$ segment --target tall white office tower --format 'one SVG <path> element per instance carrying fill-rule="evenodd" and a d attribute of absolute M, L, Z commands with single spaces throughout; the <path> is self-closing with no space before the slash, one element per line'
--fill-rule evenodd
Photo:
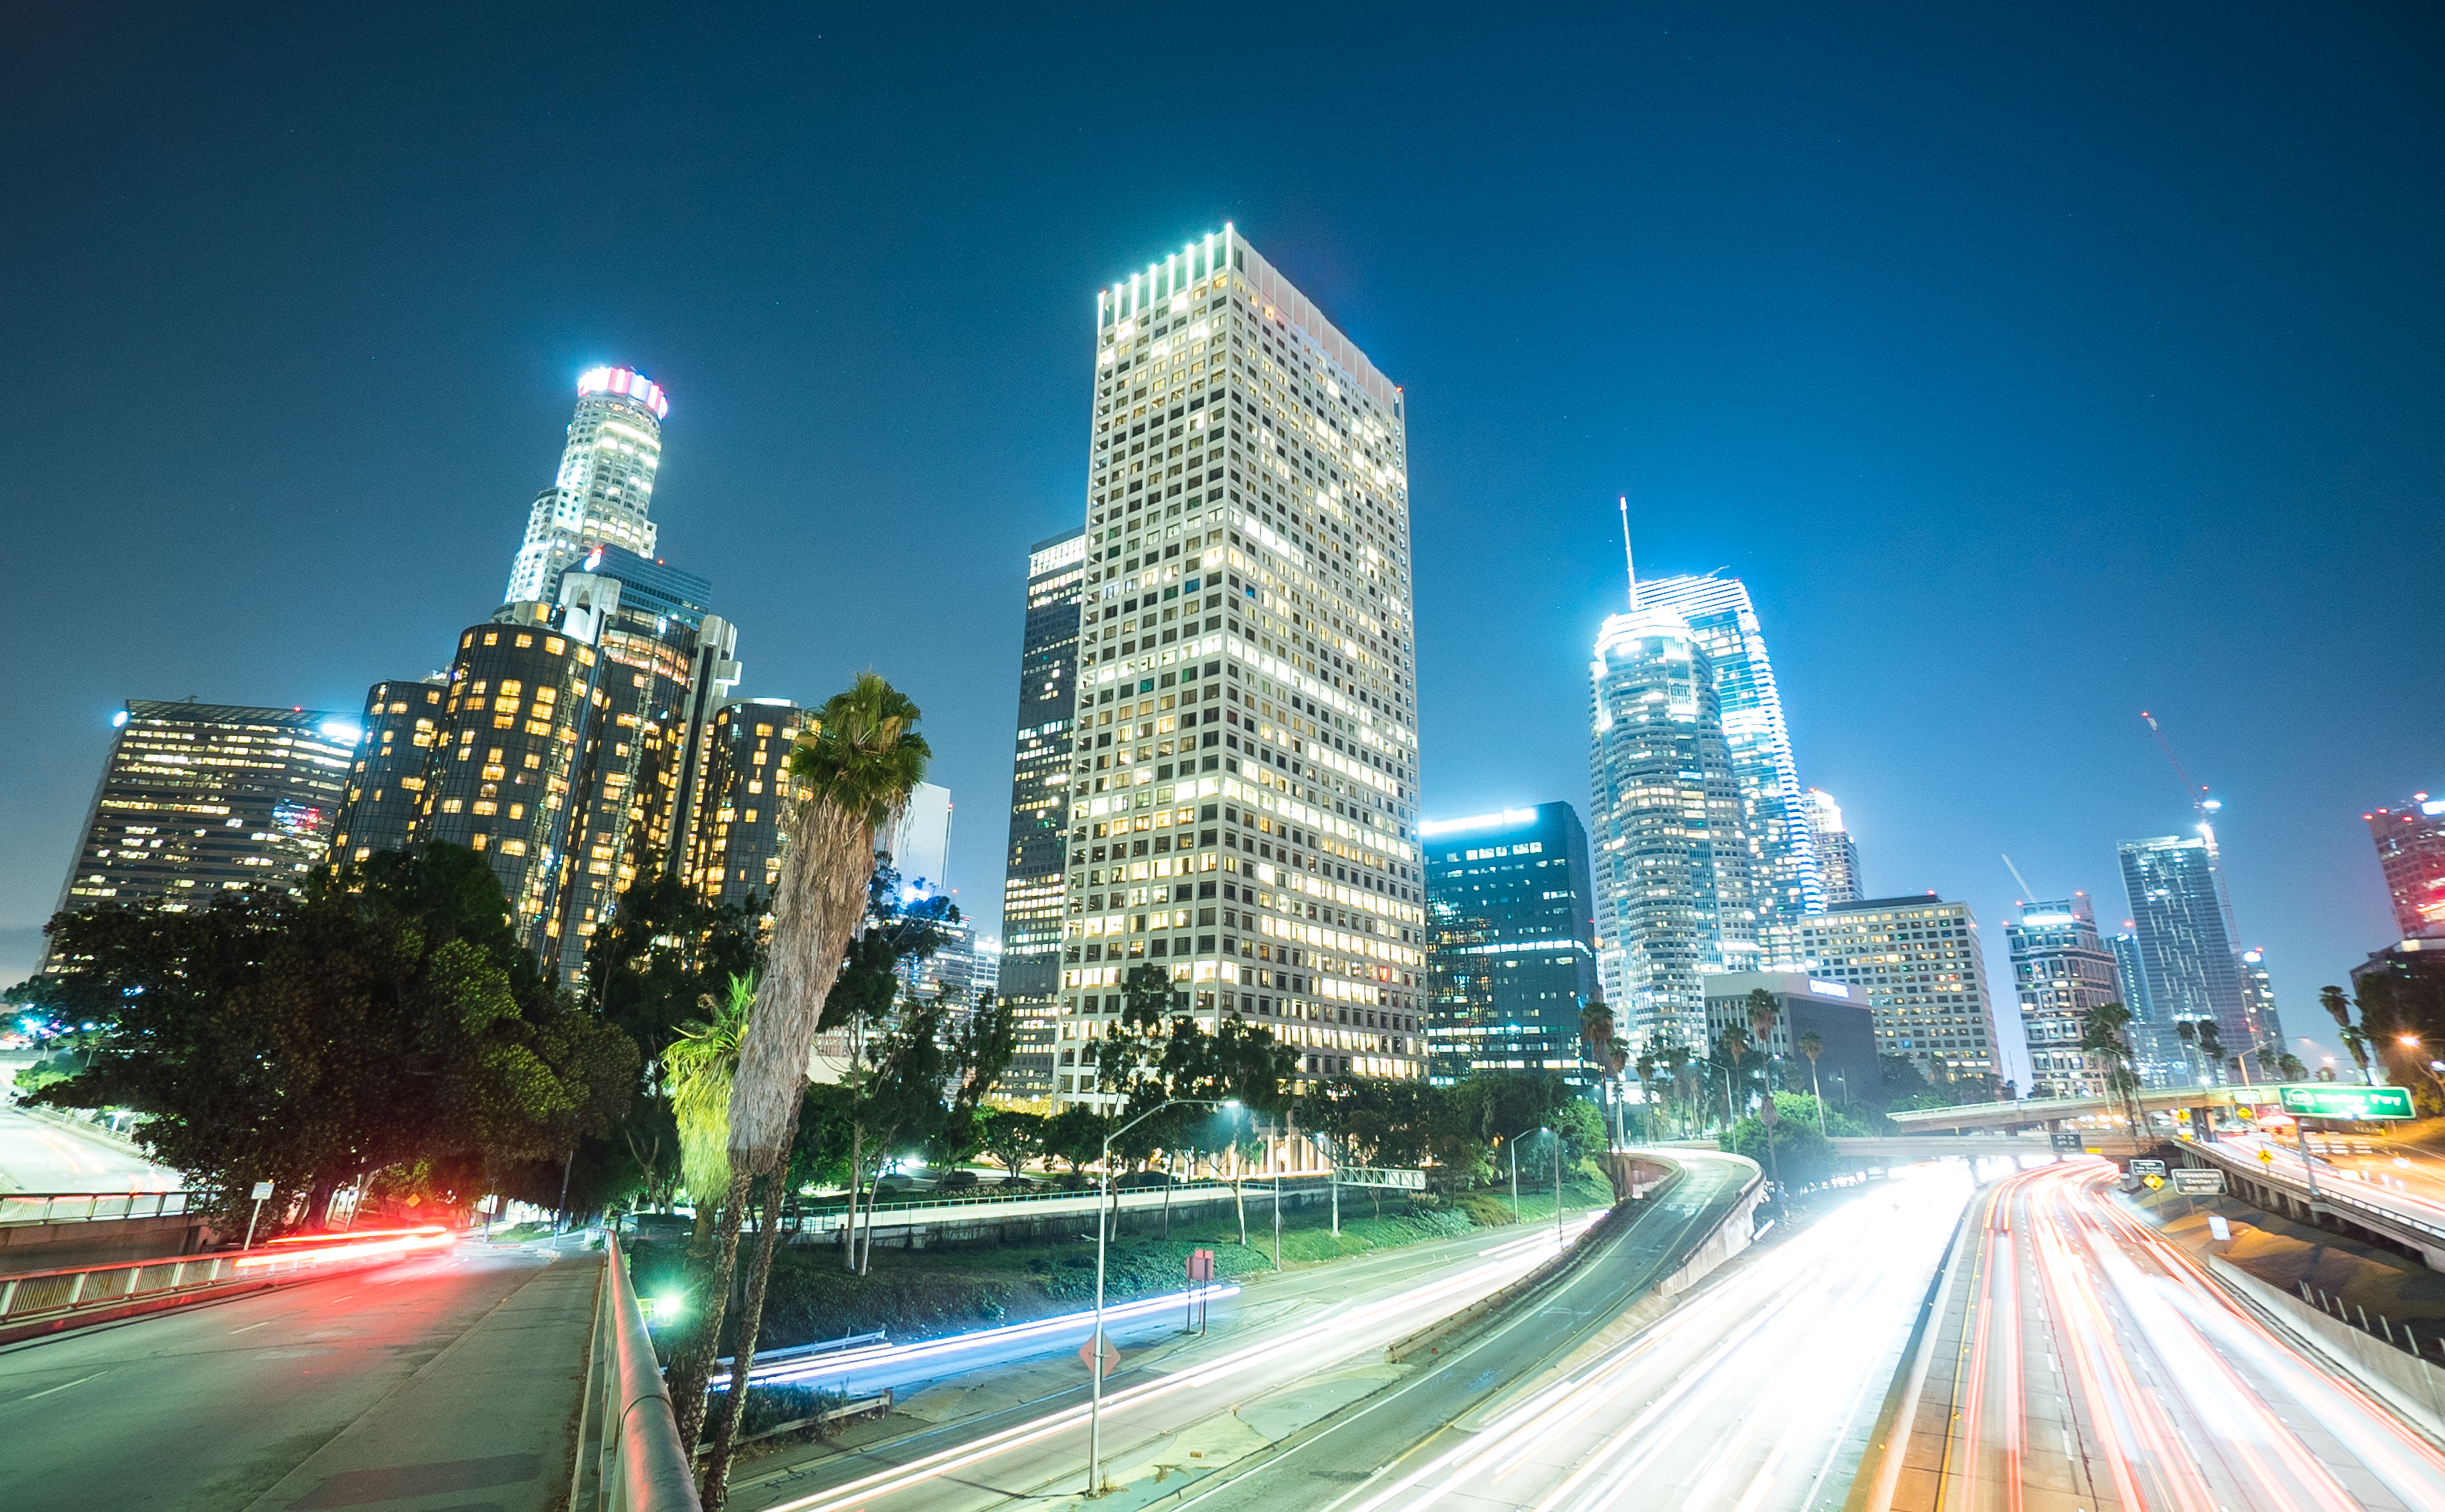
<path fill-rule="evenodd" d="M 554 484 L 537 495 L 503 602 L 555 602 L 561 574 L 598 545 L 610 545 L 649 559 L 655 554 L 656 528 L 647 515 L 660 458 L 661 423 L 669 407 L 661 387 L 629 368 L 593 368 L 580 378 L 579 398 Z"/>
<path fill-rule="evenodd" d="M 1097 294 L 1086 547 L 1073 730 L 1056 1099 L 1097 1101 L 1094 1050 L 1124 1007 L 1128 979 L 1142 965 L 1170 978 L 1173 1009 L 1209 1026 L 1236 1016 L 1297 1049 L 1302 1084 L 1330 1075 L 1424 1076 L 1422 874 L 1415 832 L 1417 749 L 1403 394 L 1316 308 L 1227 226 Z"/>
<path fill-rule="evenodd" d="M 1702 1055 L 1708 1049 L 1703 976 L 1759 969 L 1758 920 L 1745 796 L 1726 742 L 1715 668 L 1701 638 L 1676 610 L 1646 605 L 1644 585 L 1633 590 L 1633 612 L 1608 618 L 1597 640 L 1592 667 L 1592 825 L 1599 975 L 1636 1054 L 1677 1043 Z"/>
<path fill-rule="evenodd" d="M 1858 901 L 1863 896 L 1858 849 L 1854 836 L 1847 831 L 1840 807 L 1830 794 L 1812 787 L 1802 795 L 1803 809 L 1815 853 L 1820 892 L 1826 905 Z"/>
<path fill-rule="evenodd" d="M 1640 606 L 1679 613 L 1707 653 L 1713 670 L 1725 742 L 1743 805 L 1743 821 L 1752 856 L 1754 900 L 1762 924 L 1782 925 L 1824 908 L 1820 867 L 1765 641 L 1745 584 L 1710 575 L 1669 577 L 1638 584 Z"/>

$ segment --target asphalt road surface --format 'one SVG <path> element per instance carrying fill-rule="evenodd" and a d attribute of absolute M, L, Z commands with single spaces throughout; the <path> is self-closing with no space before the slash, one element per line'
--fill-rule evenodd
<path fill-rule="evenodd" d="M 1205 1508 L 1320 1506 L 1471 1405 L 1606 1326 L 1736 1204 L 1755 1167 L 1726 1157 L 1687 1155 L 1689 1172 L 1539 1300 L 1439 1353 L 1394 1366 L 1384 1362 L 1386 1345 L 1523 1275 L 1554 1251 L 1546 1232 L 1474 1240 L 1478 1251 L 1409 1255 L 1410 1271 L 1314 1277 L 1303 1294 L 1278 1282 L 1241 1293 L 1231 1328 L 1128 1357 L 1108 1384 L 1102 1424 L 1104 1480 L 1112 1489 L 1094 1503 L 1100 1512 L 1121 1512 L 1165 1497 Z M 1088 1420 L 1075 1368 L 1051 1375 L 1035 1398 L 947 1421 L 938 1429 L 793 1465 L 747 1466 L 733 1485 L 732 1506 L 808 1512 L 986 1512 L 1017 1498 L 1060 1503 L 1079 1500 L 1087 1483 Z"/>
<path fill-rule="evenodd" d="M 1773 1232 L 1651 1327 L 1602 1332 L 1549 1371 L 1467 1412 L 1340 1503 L 1349 1512 L 1473 1512 L 1533 1507 L 1541 1512 L 1607 1512 L 1613 1508 L 1737 1509 L 1747 1512 L 1841 1507 L 1912 1324 L 1975 1185 L 1968 1167 L 1948 1163 L 1915 1167 L 1841 1197 L 1800 1227 Z"/>
<path fill-rule="evenodd" d="M 154 1165 L 103 1138 L 44 1120 L 13 1108 L 0 1107 L 0 1190 L 57 1193 L 109 1193 L 180 1189 L 185 1184 L 177 1172 Z"/>
<path fill-rule="evenodd" d="M 1962 1346 L 1936 1360 L 1920 1410 L 1940 1425 L 1940 1451 L 1905 1481 L 1895 1506 L 2039 1512 L 2134 1512 L 2140 1507 L 2196 1512 L 2400 1512 L 2445 1507 L 2445 1456 L 2333 1369 L 2301 1352 L 2211 1283 L 2189 1255 L 2166 1242 L 2104 1192 L 2115 1171 L 2100 1161 L 2051 1166 L 2006 1180 L 1984 1198 L 1948 1315 L 1964 1326 Z"/>
<path fill-rule="evenodd" d="M 534 1250 L 476 1245 L 276 1291 L 0 1348 L 0 1503 L 23 1508 L 108 1508 L 120 1512 L 231 1512 L 234 1509 L 344 1506 L 383 1509 L 551 1506 L 550 1490 L 568 1496 L 569 1412 L 578 1388 L 555 1375 L 553 1360 L 572 1350 L 582 1372 L 585 1335 L 562 1338 L 593 1286 L 587 1259 L 554 1261 Z M 520 1300 L 551 1299 L 528 1288 L 557 1269 L 581 1291 L 537 1316 L 520 1311 Z M 455 1421 L 425 1387 L 461 1395 L 478 1422 Z M 483 1349 L 451 1351 L 482 1324 L 495 1336 L 489 1381 Z M 539 1320 L 542 1334 L 511 1331 Z"/>

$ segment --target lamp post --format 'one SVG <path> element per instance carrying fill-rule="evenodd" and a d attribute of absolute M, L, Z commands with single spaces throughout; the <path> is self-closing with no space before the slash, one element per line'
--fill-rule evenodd
<path fill-rule="evenodd" d="M 1561 1245 L 1563 1230 L 1562 1216 L 1562 1179 L 1561 1140 L 1558 1129 L 1547 1129 L 1553 1139 L 1556 1208 L 1555 1213 L 1555 1226 L 1558 1252 Z"/>
<path fill-rule="evenodd" d="M 1544 1126 L 1538 1126 L 1532 1129 L 1522 1130 L 1503 1142 L 1509 1153 L 1511 1196 L 1515 1224 L 1521 1223 L 1518 1185 L 1517 1142 L 1527 1133 L 1537 1131 Z"/>
<path fill-rule="evenodd" d="M 1111 1148 L 1114 1139 L 1154 1115 L 1175 1106 L 1239 1107 L 1239 1099 L 1213 1099 L 1170 1097 L 1107 1133 L 1102 1142 L 1102 1190 L 1099 1204 L 1098 1241 L 1094 1314 L 1091 1370 L 1090 1471 L 1086 1494 L 1091 1498 L 1101 1494 L 1100 1461 L 1100 1410 L 1107 1347 L 1104 1317 L 1108 1241 L 1111 1195 Z"/>

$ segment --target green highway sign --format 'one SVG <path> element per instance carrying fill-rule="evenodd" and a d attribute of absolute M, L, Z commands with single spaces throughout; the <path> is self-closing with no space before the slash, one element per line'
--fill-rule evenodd
<path fill-rule="evenodd" d="M 2284 1111 L 2297 1115 L 2350 1121 L 2410 1120 L 2416 1116 L 2409 1090 L 2398 1087 L 2360 1087 L 2338 1084 L 2287 1084 L 2278 1088 Z"/>

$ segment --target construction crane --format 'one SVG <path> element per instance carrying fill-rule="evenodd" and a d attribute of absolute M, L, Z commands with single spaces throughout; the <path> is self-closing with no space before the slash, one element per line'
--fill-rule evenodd
<path fill-rule="evenodd" d="M 2196 816 L 2198 832 L 2203 839 L 2228 939 L 2237 956 L 2241 948 L 2229 888 L 2221 866 L 2220 850 L 2212 824 L 2212 817 L 2221 808 L 2220 801 L 2211 796 L 2207 785 L 2194 783 L 2179 759 L 2167 736 L 2150 712 L 2141 710 L 2141 716 L 2174 772 Z"/>

